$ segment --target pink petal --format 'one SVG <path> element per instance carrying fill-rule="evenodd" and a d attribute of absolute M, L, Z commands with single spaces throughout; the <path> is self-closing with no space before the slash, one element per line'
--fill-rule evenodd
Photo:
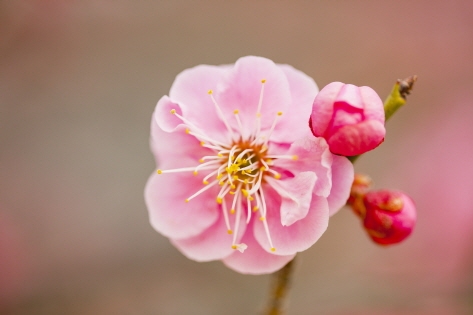
<path fill-rule="evenodd" d="M 199 164 L 199 159 L 206 155 L 210 154 L 210 150 L 201 146 L 199 141 L 193 136 L 185 133 L 185 129 L 182 127 L 177 128 L 175 132 L 166 132 L 160 129 L 154 115 L 151 124 L 151 134 L 150 145 L 156 159 L 157 164 L 161 168 L 166 169 L 196 166 Z"/>
<path fill-rule="evenodd" d="M 216 93 L 215 98 L 225 109 L 224 113 L 231 124 L 236 128 L 239 128 L 233 115 L 233 110 L 238 109 L 244 130 L 254 131 L 256 127 L 256 116 L 262 85 L 261 81 L 266 80 L 264 87 L 264 95 L 261 110 L 261 114 L 262 130 L 269 129 L 273 121 L 277 116 L 278 111 L 285 111 L 290 103 L 291 98 L 289 88 L 289 84 L 285 74 L 276 64 L 270 60 L 262 57 L 248 56 L 239 59 L 232 70 L 230 75 L 226 78 L 225 85 L 221 93 Z"/>
<path fill-rule="evenodd" d="M 377 93 L 371 88 L 363 85 L 360 89 L 361 95 L 363 99 L 365 105 L 364 112 L 365 119 L 370 120 L 376 120 L 384 124 L 385 120 L 384 110 L 384 106 L 382 101 Z"/>
<path fill-rule="evenodd" d="M 271 190 L 266 190 L 268 209 L 266 217 L 273 245 L 277 249 L 273 254 L 280 255 L 292 255 L 298 252 L 304 251 L 314 244 L 327 229 L 329 217 L 329 211 L 327 199 L 313 194 L 309 211 L 306 217 L 289 226 L 282 226 L 280 212 L 279 210 L 281 202 L 280 198 L 277 193 Z M 255 222 L 254 227 L 254 234 L 257 241 L 266 252 L 271 252 L 271 246 L 262 222 Z"/>
<path fill-rule="evenodd" d="M 317 178 L 315 172 L 301 172 L 294 177 L 283 180 L 278 180 L 267 177 L 266 180 L 268 183 L 282 198 L 280 213 L 281 217 L 281 224 L 284 226 L 288 226 L 305 217 L 309 210 L 313 191 Z"/>
<path fill-rule="evenodd" d="M 262 249 L 258 242 L 255 239 L 252 233 L 250 226 L 240 242 L 247 244 L 248 246 L 244 253 L 236 251 L 232 254 L 223 260 L 224 264 L 235 271 L 245 274 L 251 274 L 256 275 L 273 273 L 281 268 L 294 258 L 295 255 L 288 255 L 284 256 L 271 254 Z"/>
<path fill-rule="evenodd" d="M 334 101 L 334 103 L 343 103 L 355 108 L 362 110 L 364 109 L 364 106 L 362 96 L 360 92 L 360 88 L 354 85 L 350 84 L 346 84 L 344 85 L 343 85 L 339 92 Z"/>
<path fill-rule="evenodd" d="M 326 197 L 329 195 L 332 184 L 332 179 L 331 168 L 333 156 L 330 152 L 327 144 L 324 138 L 316 138 L 311 135 L 293 142 L 286 154 L 297 156 L 297 161 L 279 159 L 275 161 L 274 165 L 286 169 L 295 175 L 301 172 L 310 171 L 315 172 L 317 179 L 314 189 L 314 191 L 317 195 Z"/>
<path fill-rule="evenodd" d="M 355 125 L 347 125 L 338 129 L 336 133 L 331 136 L 328 140 L 329 145 L 332 153 L 347 156 L 353 156 L 358 155 L 375 148 L 383 141 L 385 134 L 385 128 L 383 123 L 375 120 L 368 120 Z"/>
<path fill-rule="evenodd" d="M 311 117 L 310 116 L 311 121 L 312 131 L 314 135 L 318 137 L 323 136 L 326 130 L 329 126 L 333 113 L 333 104 L 338 94 L 344 83 L 340 82 L 332 82 L 326 86 L 318 93 L 313 102 L 313 107 Z"/>
<path fill-rule="evenodd" d="M 353 182 L 354 178 L 354 172 L 353 165 L 346 157 L 333 155 L 332 172 L 332 187 L 329 195 L 327 199 L 329 207 L 329 215 L 332 216 L 345 205 L 348 199 L 350 192 L 351 186 Z"/>
<path fill-rule="evenodd" d="M 219 91 L 221 85 L 231 68 L 228 66 L 219 66 L 202 65 L 187 69 L 179 74 L 173 84 L 170 91 L 170 99 L 180 105 L 184 117 L 190 121 L 198 128 L 207 135 L 212 136 L 218 140 L 226 139 L 226 130 L 224 125 L 218 115 L 214 105 L 208 93 L 209 90 Z"/>
<path fill-rule="evenodd" d="M 178 248 L 187 258 L 201 262 L 205 261 L 218 260 L 227 257 L 235 251 L 232 247 L 233 235 L 228 234 L 223 214 L 219 213 L 219 218 L 214 224 L 202 233 L 194 237 L 176 240 L 171 240 L 172 244 Z M 242 212 L 241 218 L 241 222 L 236 241 L 239 244 L 246 229 L 245 216 Z M 229 215 L 230 222 L 230 226 L 234 227 L 235 215 Z M 222 211 L 221 206 L 219 210 Z"/>
<path fill-rule="evenodd" d="M 160 174 L 153 173 L 149 179 L 145 188 L 145 200 L 149 213 L 151 225 L 159 232 L 167 237 L 176 239 L 187 238 L 198 235 L 211 226 L 218 218 L 219 214 L 218 205 L 212 196 L 216 196 L 218 192 L 214 186 L 208 191 L 198 196 L 187 203 L 184 201 L 202 187 L 201 178 L 188 174 Z"/>
<path fill-rule="evenodd" d="M 171 100 L 168 96 L 163 96 L 158 102 L 156 106 L 155 112 L 153 114 L 154 119 L 155 119 L 157 124 L 162 130 L 167 132 L 171 132 L 175 131 L 178 127 L 185 128 L 183 123 L 181 119 L 171 113 L 171 110 L 175 110 L 177 114 L 182 115 L 182 111 L 180 106 L 176 103 Z"/>
<path fill-rule="evenodd" d="M 294 141 L 297 139 L 305 136 L 311 133 L 307 120 L 311 113 L 314 99 L 318 92 L 318 88 L 313 79 L 302 72 L 288 65 L 278 65 L 284 72 L 289 82 L 291 97 L 291 101 L 289 107 L 283 115 L 276 127 L 271 138 L 272 141 L 289 143 Z"/>

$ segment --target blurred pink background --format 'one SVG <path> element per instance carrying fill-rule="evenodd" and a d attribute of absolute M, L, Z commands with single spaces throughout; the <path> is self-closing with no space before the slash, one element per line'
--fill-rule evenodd
<path fill-rule="evenodd" d="M 356 170 L 370 174 L 379 188 L 397 188 L 410 194 L 418 206 L 418 226 L 411 238 L 401 245 L 385 248 L 372 244 L 355 216 L 346 208 L 332 219 L 327 233 L 311 249 L 299 255 L 288 314 L 363 315 L 440 315 L 473 314 L 473 3 L 469 1 L 221 1 L 111 1 L 7 0 L 0 2 L 0 314 L 28 315 L 81 314 L 255 314 L 265 303 L 270 278 L 266 276 L 242 276 L 226 268 L 220 262 L 198 263 L 186 259 L 149 225 L 143 194 L 144 183 L 155 167 L 148 145 L 150 116 L 158 99 L 168 92 L 176 74 L 193 65 L 232 63 L 243 55 L 258 55 L 295 66 L 315 79 L 320 88 L 332 81 L 372 86 L 384 100 L 396 79 L 416 74 L 420 77 L 408 104 L 387 123 L 388 133 L 384 145 L 358 160 Z"/>

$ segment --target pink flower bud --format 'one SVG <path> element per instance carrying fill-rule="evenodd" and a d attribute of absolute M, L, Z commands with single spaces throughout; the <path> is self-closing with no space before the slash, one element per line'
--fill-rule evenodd
<path fill-rule="evenodd" d="M 385 126 L 384 128 L 385 117 L 383 103 L 375 91 L 369 87 L 364 86 L 360 87 L 339 82 L 332 82 L 323 88 L 317 95 L 313 103 L 313 107 L 311 117 L 309 123 L 313 134 L 317 137 L 322 137 L 326 139 L 332 153 L 347 156 L 353 156 L 361 154 L 376 148 L 384 139 L 385 133 Z"/>
<path fill-rule="evenodd" d="M 363 223 L 366 230 L 374 242 L 383 245 L 387 245 L 399 243 L 411 234 L 416 222 L 416 210 L 413 201 L 406 195 L 398 191 L 382 190 L 368 192 L 364 197 L 363 201 L 366 211 Z"/>

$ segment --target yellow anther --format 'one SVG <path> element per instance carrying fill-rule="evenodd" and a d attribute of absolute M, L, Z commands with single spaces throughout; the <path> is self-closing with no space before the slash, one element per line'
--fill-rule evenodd
<path fill-rule="evenodd" d="M 229 194 L 234 195 L 235 195 L 235 192 L 233 191 L 229 191 Z"/>
<path fill-rule="evenodd" d="M 213 94 L 213 90 L 209 90 L 208 93 L 209 95 Z"/>
<path fill-rule="evenodd" d="M 230 212 L 230 214 L 235 214 L 235 209 L 231 209 Z"/>
<path fill-rule="evenodd" d="M 277 251 L 276 250 L 276 248 L 272 247 L 270 250 L 273 252 Z"/>
<path fill-rule="evenodd" d="M 265 221 L 265 216 L 264 218 L 263 216 L 258 219 L 261 221 Z"/>
<path fill-rule="evenodd" d="M 255 115 L 259 118 L 261 117 L 261 113 L 259 112 Z"/>
<path fill-rule="evenodd" d="M 219 157 L 223 157 L 223 154 L 219 153 L 216 155 Z"/>
<path fill-rule="evenodd" d="M 276 115 L 280 116 L 284 113 L 281 111 L 280 111 L 276 113 L 278 114 Z"/>
<path fill-rule="evenodd" d="M 268 146 L 264 145 L 263 145 L 261 150 L 264 151 L 266 151 L 268 148 Z"/>
<path fill-rule="evenodd" d="M 207 180 L 203 180 L 203 184 L 206 185 L 210 184 L 209 183 Z"/>
<path fill-rule="evenodd" d="M 200 159 L 199 160 L 200 163 L 204 163 L 204 159 L 202 158 Z"/>
<path fill-rule="evenodd" d="M 235 189 L 237 187 L 233 184 L 232 183 L 230 187 L 232 188 L 230 189 Z"/>
<path fill-rule="evenodd" d="M 231 230 L 227 230 L 228 235 L 229 234 L 233 234 L 233 231 Z"/>
<path fill-rule="evenodd" d="M 244 196 L 247 197 L 248 197 L 248 191 L 245 189 L 243 189 L 241 190 Z"/>
<path fill-rule="evenodd" d="M 233 249 L 237 249 L 237 246 L 236 245 L 232 245 L 231 248 Z"/>
<path fill-rule="evenodd" d="M 281 178 L 281 174 L 278 173 L 274 175 L 275 180 L 276 179 L 280 179 Z"/>
<path fill-rule="evenodd" d="M 255 200 L 254 199 L 254 198 L 250 196 L 249 199 L 251 201 Z"/>
<path fill-rule="evenodd" d="M 262 83 L 264 83 L 262 84 L 266 83 L 266 79 L 262 79 L 261 82 Z"/>
<path fill-rule="evenodd" d="M 244 183 L 247 184 L 249 183 L 249 181 L 246 177 L 246 179 L 244 179 Z"/>
<path fill-rule="evenodd" d="M 193 171 L 193 175 L 196 176 L 198 175 L 198 172 L 197 171 Z"/>
<path fill-rule="evenodd" d="M 253 212 L 255 212 L 259 210 L 259 207 L 258 206 L 254 206 L 253 208 Z"/>
<path fill-rule="evenodd" d="M 222 204 L 223 200 L 221 197 L 217 197 L 216 200 L 216 201 L 218 204 Z"/>
<path fill-rule="evenodd" d="M 185 202 L 188 203 L 189 201 L 189 199 L 185 199 Z"/>
<path fill-rule="evenodd" d="M 225 182 L 223 180 L 218 183 L 220 184 L 218 185 L 223 186 Z"/>
<path fill-rule="evenodd" d="M 298 156 L 297 155 L 293 155 L 292 158 L 292 160 L 296 161 L 297 159 L 298 161 Z"/>
<path fill-rule="evenodd" d="M 232 178 L 234 180 L 238 180 L 239 178 L 237 175 L 233 175 Z"/>
<path fill-rule="evenodd" d="M 158 169 L 157 172 L 157 174 L 162 174 L 162 170 L 160 169 Z"/>
<path fill-rule="evenodd" d="M 205 144 L 204 140 L 203 142 L 202 140 L 200 143 L 201 146 L 204 146 Z"/>
<path fill-rule="evenodd" d="M 190 132 L 190 131 L 187 127 L 185 130 L 186 135 L 187 134 L 191 133 Z"/>
<path fill-rule="evenodd" d="M 218 174 L 216 178 L 217 179 L 221 179 L 223 176 L 223 174 Z"/>
<path fill-rule="evenodd" d="M 233 113 L 236 115 L 239 114 L 239 110 L 237 109 L 235 109 Z"/>
<path fill-rule="evenodd" d="M 174 110 L 173 108 L 170 112 L 171 114 L 175 114 L 176 112 L 175 108 Z"/>
<path fill-rule="evenodd" d="M 260 170 L 264 172 L 265 170 L 266 172 L 266 168 L 267 167 L 264 166 L 260 167 Z"/>

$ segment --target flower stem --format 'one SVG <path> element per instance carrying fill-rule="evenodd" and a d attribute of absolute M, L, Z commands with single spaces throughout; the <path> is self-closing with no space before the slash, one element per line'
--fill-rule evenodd
<path fill-rule="evenodd" d="M 272 288 L 268 305 L 263 315 L 280 315 L 284 314 L 284 304 L 286 298 L 288 294 L 292 272 L 293 271 L 295 258 L 289 262 L 281 269 L 273 274 L 272 281 Z"/>

